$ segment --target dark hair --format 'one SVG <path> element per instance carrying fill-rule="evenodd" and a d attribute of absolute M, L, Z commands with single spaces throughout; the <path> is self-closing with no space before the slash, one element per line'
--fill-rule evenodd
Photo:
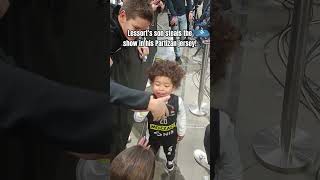
<path fill-rule="evenodd" d="M 153 180 L 155 167 L 155 156 L 152 150 L 149 150 L 139 145 L 136 145 L 126 149 L 116 156 L 113 160 L 111 164 L 110 175 L 110 179 L 113 180 Z"/>
<path fill-rule="evenodd" d="M 213 32 L 212 41 L 214 42 L 212 47 L 213 57 L 213 61 L 211 65 L 211 83 L 214 84 L 219 80 L 224 77 L 225 77 L 226 67 L 228 60 L 232 53 L 239 44 L 241 39 L 241 33 L 236 27 L 232 25 L 230 21 L 224 18 L 221 14 L 221 7 L 219 3 L 213 1 L 213 5 L 211 9 L 211 13 L 213 13 L 212 23 L 213 24 L 211 32 Z"/>
<path fill-rule="evenodd" d="M 127 0 L 123 2 L 123 6 L 120 8 L 125 11 L 127 16 L 127 20 L 131 19 L 135 19 L 137 17 L 147 20 L 150 22 L 154 21 L 153 20 L 153 16 L 154 12 L 153 13 L 152 7 L 150 3 L 150 0 Z"/>
<path fill-rule="evenodd" d="M 154 63 L 147 71 L 148 77 L 152 83 L 153 82 L 154 82 L 155 77 L 160 76 L 164 76 L 170 78 L 174 87 L 177 88 L 179 88 L 181 83 L 181 81 L 184 77 L 186 73 L 185 72 L 182 68 L 181 66 L 180 66 L 175 62 L 167 60 L 158 60 L 154 62 Z"/>

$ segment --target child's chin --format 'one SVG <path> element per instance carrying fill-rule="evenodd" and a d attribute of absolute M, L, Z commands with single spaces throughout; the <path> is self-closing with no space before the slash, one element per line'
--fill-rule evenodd
<path fill-rule="evenodd" d="M 157 99 L 158 98 L 166 97 L 168 95 L 156 95 Z"/>

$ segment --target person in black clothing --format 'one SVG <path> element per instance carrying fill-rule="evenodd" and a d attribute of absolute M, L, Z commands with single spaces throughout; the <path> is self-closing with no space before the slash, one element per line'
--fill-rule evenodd
<path fill-rule="evenodd" d="M 192 21 L 193 17 L 192 4 L 191 0 L 186 0 L 187 4 L 185 4 L 185 0 L 166 0 L 166 5 L 169 11 L 169 24 L 172 30 L 175 31 L 180 31 L 182 32 L 182 36 L 177 38 L 178 37 L 174 37 L 174 40 L 185 40 L 185 38 L 183 35 L 183 31 L 188 29 L 187 28 L 187 21 Z M 182 53 L 180 47 L 175 45 L 174 49 L 176 57 L 176 61 L 180 64 L 182 63 L 181 58 Z"/>
<path fill-rule="evenodd" d="M 121 46 L 119 50 L 115 49 L 116 53 L 112 53 L 112 58 L 115 62 L 112 66 L 110 70 L 110 76 L 114 81 L 123 85 L 130 88 L 139 90 L 144 91 L 146 86 L 147 79 L 148 79 L 145 73 L 145 70 L 152 65 L 154 57 L 156 53 L 156 47 L 149 47 L 150 52 L 146 61 L 142 61 L 137 51 L 137 47 L 122 47 L 120 43 L 117 43 Z M 114 132 L 114 136 L 116 143 L 112 147 L 113 152 L 115 156 L 127 147 L 126 146 L 133 124 L 132 118 L 134 112 L 120 106 L 114 106 L 112 112 L 115 118 L 113 121 L 114 122 L 113 127 L 116 127 Z M 111 5 L 111 25 L 110 29 L 123 39 L 127 39 L 123 30 L 122 29 L 118 19 L 119 12 L 121 11 L 121 6 Z M 153 12 L 153 21 L 149 29 L 152 31 L 156 30 L 157 26 L 157 16 L 158 10 L 162 10 L 164 6 L 163 2 L 159 0 L 151 0 L 151 4 Z M 153 41 L 157 37 L 146 37 L 146 39 Z M 137 20 L 135 18 L 130 18 L 130 23 Z M 124 22 L 122 27 L 127 26 L 129 22 Z M 128 2 L 124 1 L 125 6 L 129 7 Z M 115 40 L 117 35 L 112 35 Z M 114 47 L 117 45 L 113 44 L 110 46 Z M 123 8 L 127 7 L 122 8 L 127 12 L 129 12 Z M 139 9 L 138 7 L 133 9 Z"/>
<path fill-rule="evenodd" d="M 118 84 L 113 84 L 111 89 L 116 96 L 110 98 L 105 93 L 106 88 L 105 81 L 101 81 L 106 76 L 98 76 L 101 69 L 105 70 L 105 62 L 102 55 L 104 46 L 94 36 L 79 38 L 79 34 L 93 31 L 99 29 L 99 18 L 90 21 L 92 26 L 75 31 L 80 23 L 83 28 L 84 19 L 76 17 L 82 22 L 72 21 L 85 4 L 94 17 L 101 15 L 101 8 L 96 6 L 96 2 L 86 4 L 80 1 L 72 6 L 73 13 L 65 13 L 71 6 L 64 7 L 68 1 L 50 1 L 40 1 L 13 1 L 10 13 L 6 17 L 9 23 L 8 30 L 9 36 L 3 35 L 9 39 L 9 47 L 4 47 L 5 52 L 13 56 L 17 67 L 0 62 L 0 80 L 1 84 L 0 93 L 0 127 L 1 139 L 3 143 L 0 152 L 6 156 L 2 160 L 1 168 L 6 174 L 1 173 L 3 179 L 60 179 L 75 179 L 75 157 L 66 155 L 63 151 L 69 151 L 94 155 L 99 154 L 108 154 L 113 140 L 111 132 L 112 126 L 109 120 L 113 118 L 109 108 L 109 102 L 120 105 L 124 105 L 132 109 L 144 109 L 153 103 L 163 114 L 163 102 L 159 103 L 139 91 L 129 90 Z M 1 16 L 5 12 L 9 4 L 7 0 L 0 0 Z M 60 84 L 66 84 L 81 88 L 68 87 Z M 6 55 L 1 55 L 3 61 L 7 61 Z M 80 156 L 92 159 L 98 157 L 90 156 Z M 92 63 L 92 58 L 98 60 Z M 103 25 L 100 30 L 104 33 Z M 94 90 L 95 92 L 79 88 Z M 80 41 L 89 43 L 76 43 Z M 28 71 L 25 71 L 18 68 L 23 68 Z M 97 68 L 95 72 L 91 68 Z M 92 41 L 96 46 L 92 46 Z"/>
<path fill-rule="evenodd" d="M 151 5 L 149 1 L 143 0 L 132 0 L 128 1 L 124 1 L 123 6 L 110 5 L 110 31 L 109 35 L 111 41 L 110 56 L 110 65 L 114 64 L 112 56 L 116 53 L 122 48 L 123 41 L 128 40 L 135 40 L 139 37 L 132 37 L 128 36 L 128 30 L 135 31 L 142 31 L 148 29 L 153 19 L 153 10 Z M 161 103 L 162 101 L 166 101 L 170 98 L 168 97 L 161 98 L 156 100 L 148 93 L 143 91 L 132 90 L 133 93 L 130 93 L 131 89 L 120 86 L 112 80 L 110 80 L 110 96 L 111 100 L 115 99 L 115 103 L 123 103 L 129 101 L 143 101 L 147 105 L 145 102 L 150 98 L 150 107 L 144 106 L 153 111 L 156 120 L 164 117 L 168 114 L 168 110 L 165 106 L 165 103 Z M 148 48 L 138 48 L 139 52 L 141 58 L 149 53 Z M 124 93 L 131 96 L 124 96 L 123 92 L 127 92 Z"/>

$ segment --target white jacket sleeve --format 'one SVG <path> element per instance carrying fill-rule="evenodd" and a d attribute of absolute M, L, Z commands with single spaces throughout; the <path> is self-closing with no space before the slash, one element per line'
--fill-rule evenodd
<path fill-rule="evenodd" d="M 149 112 L 148 111 L 146 112 L 135 112 L 134 114 L 134 118 L 135 122 L 142 122 L 146 120 L 147 120 L 147 116 Z"/>
<path fill-rule="evenodd" d="M 186 114 L 185 107 L 183 101 L 181 97 L 179 97 L 179 110 L 177 116 L 177 132 L 179 136 L 184 136 L 186 131 Z"/>

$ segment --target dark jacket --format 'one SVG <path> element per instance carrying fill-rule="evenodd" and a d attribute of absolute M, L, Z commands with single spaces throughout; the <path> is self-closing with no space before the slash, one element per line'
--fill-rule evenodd
<path fill-rule="evenodd" d="M 179 16 L 184 15 L 189 12 L 192 11 L 192 4 L 191 0 L 186 0 L 187 2 L 187 4 L 185 4 L 185 0 L 166 0 L 166 5 L 170 12 L 171 16 Z"/>
<path fill-rule="evenodd" d="M 111 77 L 114 81 L 123 85 L 127 87 L 139 90 L 144 91 L 146 86 L 147 80 L 146 69 L 152 65 L 154 57 L 156 53 L 156 47 L 149 47 L 150 53 L 146 62 L 142 62 L 138 56 L 138 52 L 136 47 L 122 47 L 121 49 L 112 55 L 114 63 L 111 69 Z M 112 146 L 112 152 L 116 155 L 125 149 L 127 143 L 128 137 L 131 131 L 133 123 L 133 112 L 121 106 L 113 106 L 112 113 L 114 117 L 113 122 L 114 132 L 113 130 L 114 142 L 115 142 Z M 117 20 L 114 15 L 119 10 L 120 6 L 112 6 L 110 14 L 112 19 L 110 17 L 110 30 L 114 30 L 115 33 L 118 33 L 119 37 L 124 37 L 124 33 L 121 33 L 119 24 Z M 154 17 L 154 23 L 150 26 L 150 30 L 156 30 L 157 26 L 157 12 Z M 147 39 L 154 40 L 157 38 L 155 37 L 147 37 Z"/>
<path fill-rule="evenodd" d="M 0 93 L 0 132 L 6 134 L 24 136 L 28 136 L 39 139 L 44 142 L 59 145 L 63 150 L 87 153 L 93 152 L 100 153 L 108 153 L 110 148 L 111 138 L 110 130 L 113 128 L 111 126 L 108 96 L 104 94 L 72 87 L 64 86 L 34 74 L 4 63 L 1 58 L 0 63 L 0 80 L 1 84 Z"/>
<path fill-rule="evenodd" d="M 120 105 L 124 105 L 129 107 L 133 109 L 146 109 L 148 105 L 150 97 L 151 94 L 146 92 L 128 88 L 117 83 L 112 80 L 110 80 L 110 102 L 113 103 Z M 118 18 L 119 11 L 121 6 L 110 5 L 110 32 L 109 37 L 110 37 L 109 41 L 111 46 L 110 49 L 110 56 L 113 57 L 116 52 L 118 52 L 122 45 L 122 42 L 127 39 L 123 33 L 123 32 L 119 23 Z M 116 61 L 124 60 L 123 59 L 117 58 L 113 58 L 114 62 L 119 64 L 120 63 Z"/>
<path fill-rule="evenodd" d="M 121 7 L 120 5 L 116 5 L 110 4 L 110 30 L 109 37 L 108 41 L 109 41 L 111 46 L 110 50 L 110 54 L 112 55 L 121 48 L 122 44 L 123 41 L 127 40 L 122 30 L 118 20 L 119 11 Z"/>
<path fill-rule="evenodd" d="M 33 88 L 34 92 L 42 91 L 38 95 L 50 94 L 50 97 L 42 97 L 43 100 L 50 100 L 53 104 L 45 104 L 32 106 L 28 108 L 37 108 L 43 119 L 36 115 L 35 109 L 29 115 L 37 119 L 32 124 L 36 130 L 45 129 L 45 133 L 50 133 L 53 137 L 47 137 L 41 141 L 35 136 L 0 136 L 2 144 L 0 152 L 4 157 L 0 166 L 1 179 L 20 180 L 24 179 L 41 180 L 76 180 L 76 166 L 79 159 L 65 153 L 60 147 L 82 151 L 108 152 L 106 147 L 101 147 L 104 143 L 113 144 L 108 140 L 110 132 L 107 125 L 97 122 L 113 119 L 108 108 L 108 97 L 104 97 L 109 93 L 109 78 L 106 72 L 107 67 L 105 50 L 106 44 L 105 21 L 105 9 L 95 1 L 84 1 L 80 0 L 75 3 L 69 0 L 47 0 L 19 1 L 12 1 L 5 19 L 1 23 L 1 42 L 8 56 L 13 57 L 16 65 L 21 68 L 62 84 L 95 91 L 106 95 L 90 95 L 87 99 L 82 97 L 86 92 L 63 93 L 59 95 L 53 94 L 64 90 L 54 91 L 34 83 L 34 87 L 29 87 L 31 83 L 24 83 L 26 87 L 19 87 L 23 90 L 28 87 Z M 10 121 L 10 127 L 21 126 L 22 114 L 5 114 L 12 119 L 19 118 L 19 121 Z M 111 98 L 112 102 L 123 104 L 120 91 L 113 91 L 117 93 Z M 18 89 L 10 93 L 3 84 L 0 89 L 8 95 L 5 100 L 9 100 Z M 142 106 L 133 103 L 138 101 L 130 101 L 127 106 L 145 107 L 150 97 L 146 97 Z M 60 122 L 70 129 L 61 130 L 61 136 L 57 127 Z M 44 115 L 47 108 L 52 108 L 49 113 L 57 112 L 51 118 Z M 58 117 L 59 112 L 70 119 L 70 123 L 61 120 L 66 118 Z M 12 110 L 1 104 L 1 112 Z M 46 143 L 50 139 L 55 139 L 54 145 Z M 88 145 L 81 146 L 79 140 Z M 95 144 L 99 141 L 103 141 L 102 145 Z M 10 76 L 0 76 L 7 80 Z M 19 97 L 30 95 L 21 93 Z M 85 124 L 84 119 L 93 124 Z M 105 108 L 102 113 L 102 100 Z M 36 124 L 48 120 L 48 123 Z M 26 99 L 39 98 L 31 96 Z M 0 103 L 9 102 L 2 99 Z M 70 111 L 64 113 L 63 108 Z M 15 103 L 22 103 L 17 99 Z M 60 103 L 62 94 L 64 98 Z M 107 132 L 101 132 L 103 128 Z M 81 134 L 74 131 L 82 131 Z M 86 101 L 81 103 L 78 101 Z M 91 137 L 88 133 L 92 133 Z"/>
<path fill-rule="evenodd" d="M 86 153 L 101 153 L 106 154 L 110 152 L 110 147 L 113 138 L 111 132 L 112 127 L 107 95 L 70 87 L 66 87 L 54 82 L 4 63 L 0 59 L 0 139 L 2 143 L 0 152 L 3 156 L 0 170 L 2 179 L 19 180 L 28 179 L 39 180 L 46 179 L 54 180 L 75 179 L 75 170 L 77 158 L 67 154 L 63 151 L 70 151 Z"/>

